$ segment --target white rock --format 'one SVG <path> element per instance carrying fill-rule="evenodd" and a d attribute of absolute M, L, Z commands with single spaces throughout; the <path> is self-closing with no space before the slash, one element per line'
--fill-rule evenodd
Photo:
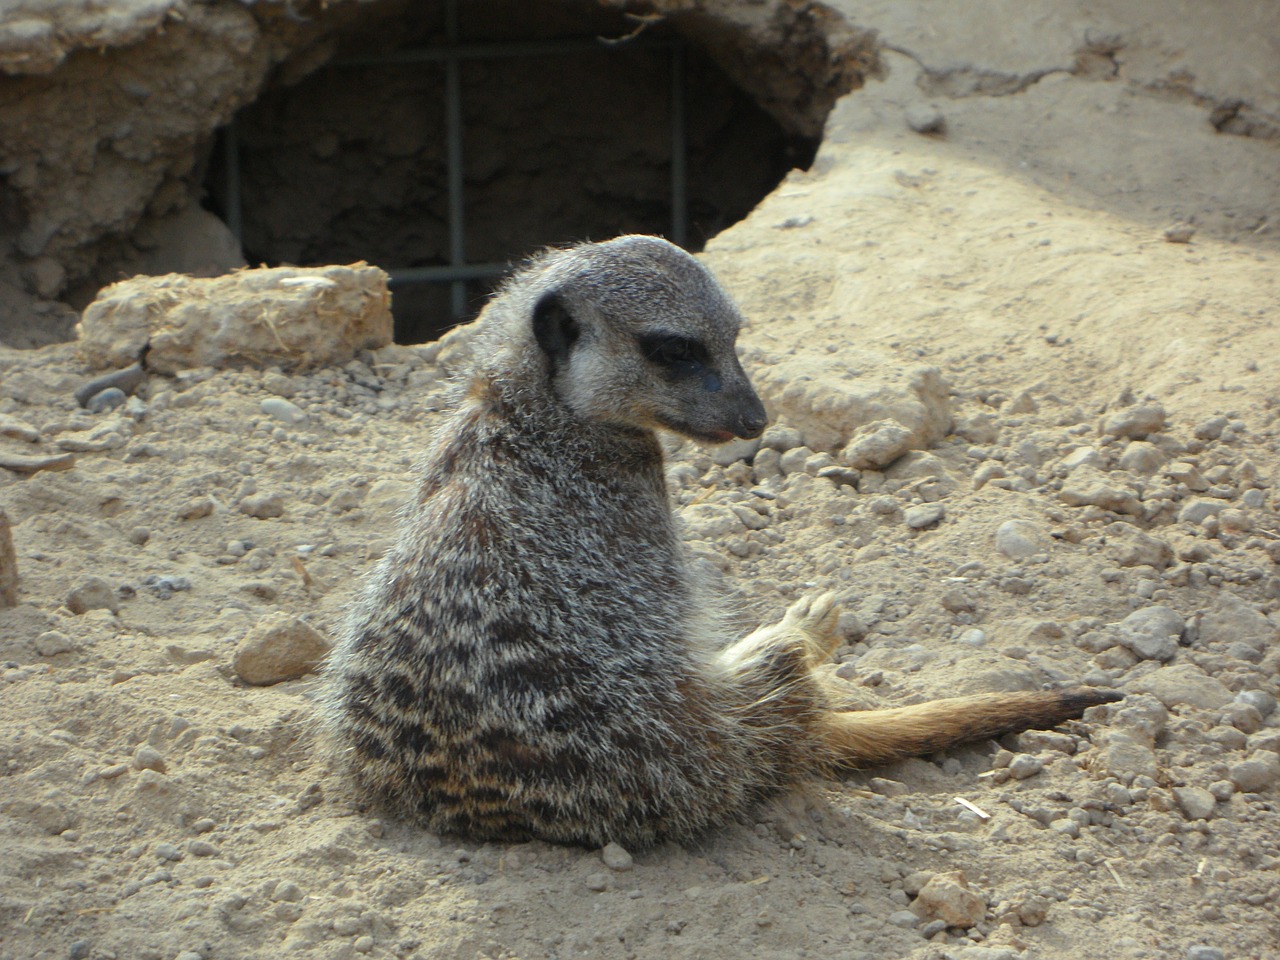
<path fill-rule="evenodd" d="M 877 421 L 892 421 L 905 428 L 911 436 L 911 449 L 925 449 L 945 437 L 951 425 L 949 387 L 936 366 L 905 367 L 894 358 L 862 350 L 843 350 L 838 354 L 801 352 L 785 358 L 768 357 L 759 351 L 744 354 L 763 399 L 779 419 L 801 431 L 805 443 L 816 450 L 834 450 L 846 445 L 860 428 Z"/>
<path fill-rule="evenodd" d="M 880 420 L 867 425 L 859 430 L 841 452 L 840 460 L 857 469 L 874 469 L 886 466 L 912 448 L 913 440 L 912 433 L 898 422 L 890 420 Z"/>
<path fill-rule="evenodd" d="M 362 263 L 312 268 L 285 267 L 240 271 L 209 279 L 176 274 L 135 277 L 104 288 L 84 312 L 76 330 L 83 359 L 95 368 L 125 367 L 135 362 L 146 345 L 148 370 L 169 374 L 189 368 L 240 365 L 302 369 L 347 362 L 361 349 L 383 347 L 393 340 L 387 274 L 378 268 Z"/>
<path fill-rule="evenodd" d="M 922 919 L 942 919 L 949 927 L 968 928 L 980 922 L 985 917 L 987 904 L 985 899 L 969 887 L 963 870 L 936 874 L 922 887 L 911 909 Z"/>

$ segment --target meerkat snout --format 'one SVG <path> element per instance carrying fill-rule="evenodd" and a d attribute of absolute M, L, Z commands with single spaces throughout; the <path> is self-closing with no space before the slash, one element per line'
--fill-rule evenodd
<path fill-rule="evenodd" d="M 624 289 L 600 291 L 598 280 L 587 288 L 574 276 L 540 296 L 530 318 L 534 339 L 544 355 L 554 391 L 579 418 L 634 429 L 663 429 L 709 443 L 759 437 L 768 421 L 766 412 L 735 351 L 740 315 L 709 274 L 699 268 L 676 278 L 670 258 L 645 259 L 638 266 L 652 268 L 651 276 L 638 269 Z"/>

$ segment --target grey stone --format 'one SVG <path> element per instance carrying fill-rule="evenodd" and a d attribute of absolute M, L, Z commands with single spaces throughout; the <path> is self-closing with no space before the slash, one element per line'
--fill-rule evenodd
<path fill-rule="evenodd" d="M 1132 489 L 1113 481 L 1100 471 L 1088 466 L 1080 466 L 1070 472 L 1057 496 L 1068 506 L 1095 506 L 1118 513 L 1140 516 L 1143 512 L 1141 503 Z"/>
<path fill-rule="evenodd" d="M 1139 742 L 1128 732 L 1121 730 L 1110 730 L 1100 737 L 1102 742 L 1101 761 L 1105 773 L 1127 784 L 1140 776 L 1155 778 L 1159 772 L 1158 763 L 1152 748 Z"/>
<path fill-rule="evenodd" d="M 1189 786 L 1173 788 L 1173 795 L 1187 820 L 1209 820 L 1213 815 L 1216 808 L 1216 799 L 1210 791 L 1200 787 Z"/>
<path fill-rule="evenodd" d="M 1106 552 L 1120 566 L 1125 567 L 1146 565 L 1161 571 L 1170 565 L 1174 556 L 1172 548 L 1164 541 L 1128 524 L 1117 523 L 1108 528 L 1108 540 Z"/>
<path fill-rule="evenodd" d="M 1257 750 L 1247 759 L 1234 764 L 1229 768 L 1228 776 L 1241 792 L 1258 792 L 1270 788 L 1280 777 L 1280 754 L 1271 751 Z"/>
<path fill-rule="evenodd" d="M 1152 403 L 1127 408 L 1108 417 L 1103 426 L 1103 432 L 1108 435 L 1136 439 L 1140 440 L 1163 429 L 1165 421 L 1165 409 L 1159 404 Z"/>
<path fill-rule="evenodd" d="M 1061 465 L 1069 471 L 1081 466 L 1086 466 L 1101 470 L 1105 465 L 1103 458 L 1096 448 L 1087 445 L 1078 447 L 1071 451 L 1062 458 Z"/>
<path fill-rule="evenodd" d="M 79 583 L 66 595 L 66 606 L 75 614 L 80 615 L 92 609 L 106 609 L 114 614 L 118 613 L 119 607 L 114 590 L 109 582 L 99 576 L 90 576 Z"/>
<path fill-rule="evenodd" d="M 240 512 L 258 519 L 272 519 L 282 517 L 285 511 L 285 503 L 282 496 L 278 494 L 257 494 L 243 498 L 238 505 Z"/>
<path fill-rule="evenodd" d="M 132 760 L 133 767 L 138 770 L 147 769 L 162 773 L 167 769 L 163 755 L 153 747 L 148 744 L 142 744 L 135 750 Z"/>
<path fill-rule="evenodd" d="M 617 843 L 611 842 L 602 849 L 601 854 L 603 862 L 609 869 L 619 872 L 630 871 L 634 866 L 632 855 L 623 847 Z"/>
<path fill-rule="evenodd" d="M 94 378 L 75 390 L 74 397 L 81 406 L 93 410 L 90 403 L 108 389 L 115 389 L 120 395 L 119 401 L 110 405 L 116 406 L 124 402 L 124 395 L 133 393 L 146 377 L 146 373 L 140 363 L 135 363 L 119 370 Z"/>
<path fill-rule="evenodd" d="M 944 133 L 946 128 L 946 118 L 936 106 L 923 104 L 915 104 L 905 109 L 904 118 L 908 128 L 917 133 L 937 135 Z"/>
<path fill-rule="evenodd" d="M 88 412 L 96 414 L 117 408 L 126 402 L 127 398 L 123 390 L 115 387 L 109 387 L 93 395 L 85 405 Z"/>
<path fill-rule="evenodd" d="M 933 503 L 910 507 L 904 511 L 904 520 L 908 527 L 915 529 L 924 529 L 941 521 L 945 515 L 945 508 L 940 504 Z"/>
<path fill-rule="evenodd" d="M 1157 605 L 1139 609 L 1128 615 L 1119 625 L 1119 635 L 1120 643 L 1140 658 L 1166 661 L 1173 658 L 1178 648 L 1178 642 L 1185 625 L 1183 618 L 1168 606 Z"/>
<path fill-rule="evenodd" d="M 1204 498 L 1191 498 L 1184 503 L 1178 514 L 1178 521 L 1199 525 L 1208 517 L 1215 516 L 1223 510 L 1227 504 L 1220 500 Z"/>
<path fill-rule="evenodd" d="M 1277 630 L 1263 614 L 1231 593 L 1221 592 L 1214 607 L 1202 615 L 1199 624 L 1199 640 L 1208 645 L 1243 643 L 1260 652 L 1268 648 L 1275 641 Z"/>
<path fill-rule="evenodd" d="M 261 401 L 260 408 L 263 413 L 290 425 L 300 425 L 307 421 L 308 415 L 299 407 L 283 397 L 273 396 Z"/>
<path fill-rule="evenodd" d="M 1275 697 L 1263 690 L 1245 690 L 1236 695 L 1235 701 L 1254 707 L 1264 719 L 1268 717 L 1275 711 L 1277 704 Z"/>
<path fill-rule="evenodd" d="M 767 428 L 761 438 L 761 447 L 768 449 L 772 449 L 782 453 L 795 447 L 803 445 L 804 441 L 800 431 L 791 427 L 776 424 Z"/>
<path fill-rule="evenodd" d="M 1187 706 L 1209 710 L 1220 710 L 1232 700 L 1232 693 L 1220 680 L 1205 673 L 1199 666 L 1188 662 L 1164 667 L 1140 678 L 1132 684 L 1132 692 L 1151 694 L 1167 707 L 1173 709 L 1181 709 Z"/>
<path fill-rule="evenodd" d="M 1157 472 L 1167 461 L 1167 456 L 1160 448 L 1146 441 L 1132 441 L 1125 449 L 1119 459 L 1119 468 L 1149 476 Z"/>
<path fill-rule="evenodd" d="M 1044 764 L 1041 759 L 1033 755 L 1022 753 L 1014 756 L 1011 760 L 1008 767 L 1010 774 L 1014 779 L 1021 780 L 1026 779 L 1037 774 L 1043 770 Z"/>
<path fill-rule="evenodd" d="M 154 852 L 156 856 L 165 861 L 179 861 L 183 859 L 184 855 L 181 849 L 172 843 L 166 842 L 162 842 L 157 844 L 154 848 Z"/>
<path fill-rule="evenodd" d="M 1226 416 L 1218 415 L 1205 420 L 1194 428 L 1194 434 L 1197 439 L 1206 440 L 1215 440 L 1220 438 L 1224 430 L 1229 425 L 1230 421 Z"/>
<path fill-rule="evenodd" d="M 1208 489 L 1209 483 L 1194 464 L 1183 461 L 1176 461 L 1169 464 L 1165 470 L 1165 475 L 1176 482 L 1181 483 L 1194 492 L 1202 492 Z"/>
<path fill-rule="evenodd" d="M 1049 552 L 1053 542 L 1047 531 L 1037 523 L 1022 519 L 1014 519 L 1003 522 L 997 529 L 995 535 L 995 544 L 997 551 L 1008 558 L 1018 560 Z"/>

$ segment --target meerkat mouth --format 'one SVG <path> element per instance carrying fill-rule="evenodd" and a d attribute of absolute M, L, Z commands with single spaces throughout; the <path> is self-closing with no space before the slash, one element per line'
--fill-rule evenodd
<path fill-rule="evenodd" d="M 729 430 L 717 429 L 699 429 L 662 416 L 655 416 L 654 421 L 663 429 L 698 441 L 715 444 L 721 444 L 737 439 L 738 435 Z"/>

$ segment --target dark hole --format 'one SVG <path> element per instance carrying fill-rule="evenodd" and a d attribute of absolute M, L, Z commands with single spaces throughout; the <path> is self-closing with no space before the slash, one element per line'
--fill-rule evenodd
<path fill-rule="evenodd" d="M 543 246 L 638 232 L 674 236 L 684 221 L 683 245 L 693 250 L 748 213 L 791 168 L 810 165 L 817 142 L 787 133 L 699 51 L 659 24 L 623 44 L 599 44 L 597 37 L 621 37 L 637 29 L 637 22 L 588 4 L 571 10 L 543 4 L 460 3 L 459 39 L 466 45 L 578 40 L 594 48 L 459 60 L 465 247 L 466 264 L 510 265 Z M 397 270 L 447 266 L 451 261 L 445 66 L 440 62 L 364 62 L 387 54 L 446 44 L 442 10 L 434 7 L 349 27 L 333 60 L 292 85 L 276 82 L 234 121 L 243 245 L 249 263 L 311 265 L 368 260 L 392 273 L 397 342 L 423 342 L 477 313 L 498 276 L 465 280 L 459 313 L 450 282 L 399 282 Z M 673 209 L 673 56 L 682 57 L 686 202 L 683 216 Z M 228 185 L 228 151 L 215 148 L 206 182 L 209 207 L 234 224 Z"/>

